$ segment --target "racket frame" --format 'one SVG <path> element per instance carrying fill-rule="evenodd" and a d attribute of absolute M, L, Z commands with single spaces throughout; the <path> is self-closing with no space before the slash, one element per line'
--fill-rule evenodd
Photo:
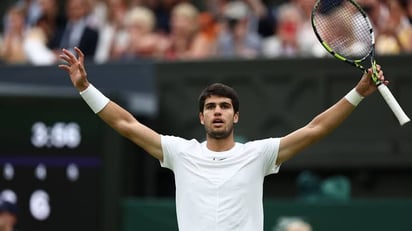
<path fill-rule="evenodd" d="M 370 58 L 372 73 L 371 78 L 375 83 L 379 91 L 386 102 L 391 109 L 398 120 L 401 126 L 409 122 L 410 120 L 397 101 L 389 89 L 385 84 L 382 84 L 378 77 L 379 75 L 377 71 L 377 64 L 375 58 L 375 37 L 373 28 L 369 18 L 366 13 L 359 4 L 352 0 L 346 0 L 356 7 L 361 15 L 367 22 L 369 31 L 371 38 L 370 52 L 362 58 L 358 59 L 349 59 L 334 51 L 322 38 L 318 32 L 315 23 L 315 14 L 316 10 L 319 6 L 323 0 L 317 0 L 314 5 L 312 10 L 311 17 L 311 22 L 313 30 L 317 38 L 322 45 L 330 54 L 336 58 L 362 70 L 362 71 L 367 72 L 367 70 L 362 64 L 368 57 Z"/>

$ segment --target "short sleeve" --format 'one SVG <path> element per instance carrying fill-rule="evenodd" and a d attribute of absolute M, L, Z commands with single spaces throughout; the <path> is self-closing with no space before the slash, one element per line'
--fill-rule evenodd
<path fill-rule="evenodd" d="M 185 150 L 190 142 L 190 141 L 187 140 L 183 138 L 174 136 L 161 135 L 161 142 L 163 157 L 163 161 L 160 161 L 161 168 L 162 167 L 167 168 L 173 170 L 174 170 L 176 161 L 179 157 L 179 156 L 182 152 L 182 150 Z"/>
<path fill-rule="evenodd" d="M 161 167 L 168 168 L 172 170 L 173 170 L 173 163 L 174 158 L 173 154 L 174 153 L 173 139 L 176 139 L 176 137 L 170 136 L 166 136 L 162 135 L 161 138 L 161 142 L 163 157 L 163 161 L 160 161 L 160 163 Z"/>
<path fill-rule="evenodd" d="M 265 152 L 267 160 L 266 165 L 266 171 L 265 175 L 275 174 L 279 172 L 280 166 L 281 165 L 277 165 L 276 162 L 278 157 L 280 142 L 280 138 L 270 138 L 265 141 L 266 143 L 266 147 L 264 152 Z"/>

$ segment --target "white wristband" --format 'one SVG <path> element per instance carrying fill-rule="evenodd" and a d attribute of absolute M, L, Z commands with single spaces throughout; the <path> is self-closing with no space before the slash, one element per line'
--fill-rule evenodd
<path fill-rule="evenodd" d="M 109 102 L 110 100 L 97 89 L 91 84 L 89 84 L 89 86 L 84 90 L 80 92 L 80 95 L 93 111 L 96 114 L 102 110 Z"/>
<path fill-rule="evenodd" d="M 364 97 L 357 92 L 355 88 L 353 88 L 350 92 L 346 94 L 344 98 L 350 103 L 356 107 L 364 98 Z"/>

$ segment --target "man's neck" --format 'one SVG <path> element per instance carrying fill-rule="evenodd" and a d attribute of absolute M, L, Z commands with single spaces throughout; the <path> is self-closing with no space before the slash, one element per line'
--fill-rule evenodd
<path fill-rule="evenodd" d="M 207 141 L 206 145 L 209 150 L 216 152 L 220 152 L 227 151 L 233 148 L 235 144 L 234 138 L 231 136 L 228 137 L 223 139 L 218 139 L 207 137 Z"/>

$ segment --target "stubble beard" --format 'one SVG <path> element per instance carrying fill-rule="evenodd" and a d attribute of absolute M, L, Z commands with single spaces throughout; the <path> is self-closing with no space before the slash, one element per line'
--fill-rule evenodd
<path fill-rule="evenodd" d="M 209 138 L 217 139 L 217 140 L 221 139 L 225 139 L 231 135 L 233 131 L 233 126 L 229 128 L 219 131 L 214 131 L 211 129 L 207 129 L 209 128 L 205 127 L 206 133 Z"/>

